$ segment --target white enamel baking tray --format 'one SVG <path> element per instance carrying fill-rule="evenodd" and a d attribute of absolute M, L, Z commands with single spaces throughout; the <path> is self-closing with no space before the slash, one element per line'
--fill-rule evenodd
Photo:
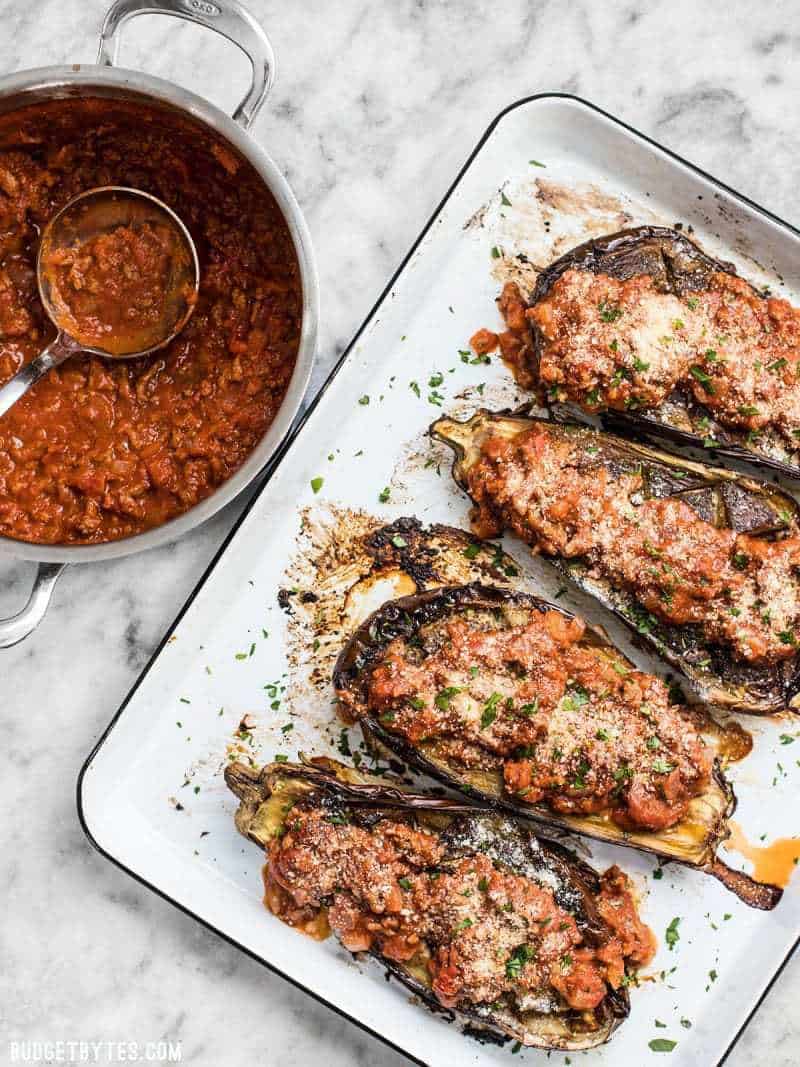
<path fill-rule="evenodd" d="M 332 940 L 318 945 L 275 920 L 261 905 L 260 852 L 236 834 L 221 772 L 233 734 L 246 712 L 256 724 L 253 756 L 265 762 L 276 752 L 335 753 L 339 729 L 328 691 L 310 688 L 287 661 L 287 617 L 275 599 L 300 544 L 301 513 L 312 520 L 332 504 L 371 511 L 388 521 L 401 515 L 467 526 L 467 502 L 451 484 L 446 471 L 419 461 L 426 426 L 442 412 L 515 399 L 503 365 L 473 366 L 458 356 L 476 327 L 499 322 L 493 302 L 503 278 L 516 270 L 518 250 L 539 264 L 587 236 L 643 221 L 690 224 L 709 251 L 735 261 L 744 273 L 797 300 L 800 295 L 798 232 L 615 119 L 573 97 L 545 95 L 515 103 L 493 123 L 296 431 L 272 463 L 268 477 L 85 764 L 78 783 L 78 807 L 86 833 L 105 856 L 216 932 L 413 1059 L 432 1066 L 508 1063 L 509 1049 L 481 1045 L 419 1007 L 372 962 L 356 962 Z M 656 882 L 652 858 L 592 842 L 591 859 L 599 867 L 619 861 L 642 889 L 644 914 L 662 943 L 648 980 L 631 991 L 632 1013 L 610 1044 L 581 1057 L 587 1064 L 637 1067 L 660 1057 L 680 1067 L 721 1062 L 792 951 L 800 931 L 800 895 L 794 883 L 771 915 L 750 911 L 712 879 L 671 865 Z M 731 772 L 741 802 L 736 818 L 752 842 L 795 834 L 800 750 L 793 722 L 749 721 L 756 738 L 754 755 Z M 553 596 L 557 588 L 545 564 L 532 565 L 527 580 L 539 591 Z M 665 927 L 679 916 L 680 941 L 670 949 L 664 942 Z M 677 1042 L 669 1057 L 648 1047 L 658 1037 Z M 569 597 L 561 600 L 602 622 L 609 620 Z M 523 1049 L 519 1059 L 544 1064 L 545 1053 Z M 526 551 L 508 539 L 505 547 L 524 564 Z M 630 651 L 620 632 L 609 626 L 612 635 Z M 325 479 L 315 494 L 310 482 Z"/>

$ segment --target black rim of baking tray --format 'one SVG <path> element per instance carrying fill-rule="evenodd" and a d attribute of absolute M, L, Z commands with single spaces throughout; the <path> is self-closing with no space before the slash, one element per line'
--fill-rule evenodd
<path fill-rule="evenodd" d="M 158 658 L 169 638 L 210 576 L 286 454 L 384 301 L 390 294 L 402 273 L 484 145 L 501 120 L 516 108 L 538 100 L 559 99 L 577 103 L 617 125 L 767 218 L 799 237 L 800 230 L 625 122 L 580 97 L 565 93 L 538 93 L 519 99 L 500 112 L 488 127 L 352 338 L 327 378 L 262 472 L 260 484 L 226 537 L 84 763 L 78 776 L 76 788 L 78 817 L 85 835 L 98 852 L 137 881 L 218 936 L 356 1026 L 422 1067 L 427 1065 L 378 1032 L 285 973 L 258 954 L 228 935 L 134 871 L 98 844 L 88 827 L 83 808 L 82 786 L 86 771 L 117 723 L 139 686 Z M 749 1023 L 783 971 L 800 943 L 799 936 L 769 980 L 718 1063 L 719 1067 L 727 1060 Z"/>

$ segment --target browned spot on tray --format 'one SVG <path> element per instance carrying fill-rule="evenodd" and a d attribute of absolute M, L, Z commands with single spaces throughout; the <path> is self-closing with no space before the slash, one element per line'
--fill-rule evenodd
<path fill-rule="evenodd" d="M 569 184 L 543 178 L 529 179 L 519 182 L 509 182 L 504 189 L 505 203 L 498 197 L 470 219 L 467 227 L 491 229 L 494 250 L 491 271 L 498 284 L 514 281 L 527 296 L 532 291 L 539 272 L 563 252 L 593 237 L 627 227 L 634 220 L 655 222 L 654 214 L 644 207 L 637 207 L 621 196 L 609 193 L 597 184 L 582 182 Z"/>
<path fill-rule="evenodd" d="M 364 512 L 331 504 L 306 508 L 303 513 L 300 547 L 286 571 L 286 584 L 295 590 L 287 620 L 287 659 L 296 701 L 298 689 L 309 685 L 317 694 L 330 690 L 333 665 L 348 636 L 369 615 L 387 601 L 432 587 L 481 580 L 501 585 L 510 583 L 505 570 L 516 565 L 490 544 L 474 550 L 475 539 L 468 531 L 442 526 L 423 527 L 417 519 L 403 517 L 388 525 Z M 314 591 L 314 601 L 305 601 L 303 592 Z"/>
<path fill-rule="evenodd" d="M 541 178 L 537 180 L 537 198 L 556 211 L 572 215 L 592 215 L 599 212 L 608 215 L 623 216 L 630 219 L 630 214 L 625 210 L 619 197 L 609 194 L 593 184 L 566 185 Z"/>

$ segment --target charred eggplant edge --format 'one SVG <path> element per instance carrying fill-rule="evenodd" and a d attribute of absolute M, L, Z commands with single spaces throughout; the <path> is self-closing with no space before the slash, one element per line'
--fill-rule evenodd
<path fill-rule="evenodd" d="M 435 439 L 448 445 L 454 453 L 451 475 L 459 488 L 469 496 L 463 465 L 466 459 L 466 450 L 460 438 L 468 435 L 474 423 L 505 421 L 519 423 L 520 431 L 535 423 L 557 431 L 590 437 L 599 447 L 606 443 L 619 452 L 630 451 L 632 459 L 686 471 L 690 476 L 704 480 L 710 485 L 722 482 L 734 483 L 746 492 L 761 495 L 768 501 L 777 498 L 799 523 L 800 507 L 795 500 L 777 487 L 731 470 L 683 458 L 582 423 L 556 421 L 529 413 L 529 405 L 520 409 L 495 411 L 481 409 L 463 422 L 444 416 L 432 424 L 428 433 Z M 687 661 L 685 657 L 641 626 L 640 619 L 629 616 L 623 608 L 602 597 L 594 586 L 582 579 L 568 562 L 557 557 L 544 556 L 548 563 L 572 584 L 598 601 L 633 633 L 637 642 L 655 653 L 670 666 L 680 671 L 707 703 L 728 710 L 766 716 L 793 706 L 800 695 L 800 656 L 791 661 L 789 680 L 776 679 L 776 694 L 768 698 L 760 697 L 745 681 L 735 685 L 728 682 L 722 672 L 704 669 Z"/>
<path fill-rule="evenodd" d="M 499 817 L 503 814 L 492 808 L 482 808 L 456 800 L 371 781 L 354 769 L 324 756 L 310 761 L 302 757 L 303 763 L 271 763 L 257 770 L 238 762 L 227 765 L 224 774 L 226 785 L 241 801 L 234 818 L 238 831 L 262 849 L 268 844 L 267 832 L 272 828 L 272 811 L 260 819 L 261 810 L 270 801 L 277 779 L 293 779 L 299 784 L 308 783 L 308 792 L 323 791 L 340 804 L 365 808 L 411 811 L 424 819 L 426 813 L 433 818 L 462 815 Z M 368 953 L 405 987 L 417 996 L 432 1013 L 463 1024 L 465 1033 L 482 1041 L 501 1044 L 527 1036 L 527 1046 L 553 1050 L 578 1051 L 605 1043 L 629 1014 L 630 1006 L 627 988 L 609 989 L 603 1003 L 597 1030 L 574 1033 L 567 1029 L 567 1020 L 542 1014 L 542 1019 L 563 1026 L 563 1038 L 548 1037 L 540 1040 L 528 1028 L 531 1023 L 520 1023 L 520 1030 L 512 1030 L 490 1012 L 461 1008 L 453 1010 L 442 1006 L 428 986 L 396 962 L 383 957 L 377 949 Z M 556 876 L 566 879 L 584 901 L 591 900 L 599 889 L 599 875 L 593 868 L 560 843 L 538 837 L 531 827 L 514 826 L 527 843 L 535 841 L 546 855 Z M 594 910 L 587 904 L 586 910 L 590 915 Z"/>
<path fill-rule="evenodd" d="M 333 682 L 337 693 L 346 692 L 350 698 L 348 708 L 382 745 L 410 766 L 479 803 L 555 830 L 564 830 L 645 852 L 712 875 L 750 906 L 762 910 L 772 910 L 783 896 L 781 887 L 758 882 L 745 873 L 728 867 L 717 855 L 718 846 L 730 835 L 728 823 L 736 808 L 735 792 L 715 760 L 712 783 L 725 802 L 701 843 L 700 859 L 683 858 L 668 847 L 670 831 L 665 831 L 663 843 L 658 833 L 628 832 L 606 827 L 592 830 L 592 819 L 558 814 L 543 805 L 524 805 L 500 792 L 488 793 L 460 775 L 457 770 L 433 761 L 404 739 L 386 729 L 368 710 L 359 693 L 364 673 L 380 661 L 385 645 L 401 632 L 399 621 L 408 636 L 421 625 L 440 617 L 446 612 L 472 607 L 494 608 L 510 604 L 533 610 L 555 610 L 568 619 L 575 617 L 569 611 L 531 594 L 473 584 L 464 586 L 435 589 L 390 601 L 369 616 L 354 632 L 340 654 L 334 669 Z M 597 628 L 587 627 L 586 639 L 614 650 L 616 656 L 630 663 Z"/>

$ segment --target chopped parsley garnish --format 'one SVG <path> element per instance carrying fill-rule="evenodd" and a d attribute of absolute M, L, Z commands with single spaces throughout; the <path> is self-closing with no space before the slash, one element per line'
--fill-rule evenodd
<path fill-rule="evenodd" d="M 512 206 L 511 201 L 507 197 L 504 191 L 501 191 L 501 204 L 504 206 Z"/>
<path fill-rule="evenodd" d="M 646 740 L 646 745 L 648 749 L 655 750 L 659 748 L 661 743 L 657 736 L 651 736 Z"/>
<path fill-rule="evenodd" d="M 671 952 L 680 939 L 679 926 L 681 921 L 680 917 L 674 917 L 666 929 L 665 936 L 666 944 Z"/>
<path fill-rule="evenodd" d="M 398 883 L 402 889 L 407 891 L 412 889 L 412 884 L 409 878 L 405 877 L 398 878 Z"/>
<path fill-rule="evenodd" d="M 401 535 L 397 534 L 392 537 L 392 543 L 394 547 L 401 548 L 405 548 L 409 544 Z"/>
<path fill-rule="evenodd" d="M 529 164 L 542 168 L 546 168 L 546 164 L 534 159 L 529 160 Z"/>
<path fill-rule="evenodd" d="M 782 745 L 787 745 L 793 743 L 795 739 L 793 736 L 786 734 L 781 734 L 779 739 Z"/>
<path fill-rule="evenodd" d="M 710 395 L 714 395 L 714 390 L 711 378 L 702 368 L 697 365 L 690 366 L 690 372 L 695 379 L 701 384 L 705 392 L 706 392 Z"/>
<path fill-rule="evenodd" d="M 561 701 L 561 709 L 567 711 L 575 711 L 584 706 L 589 702 L 589 696 L 586 690 L 581 686 L 577 685 L 570 688 Z"/>
<path fill-rule="evenodd" d="M 455 932 L 459 932 L 472 926 L 474 921 L 469 917 L 463 919 L 457 924 L 455 928 Z"/>
<path fill-rule="evenodd" d="M 622 310 L 617 306 L 609 304 L 605 299 L 598 303 L 598 308 L 602 321 L 607 322 L 613 322 L 620 318 L 622 314 Z"/>
<path fill-rule="evenodd" d="M 369 395 L 363 394 L 359 399 L 358 403 L 363 406 L 369 405 L 370 399 Z"/>
<path fill-rule="evenodd" d="M 745 570 L 749 562 L 749 557 L 743 552 L 740 551 L 735 553 L 732 558 L 732 561 L 735 568 L 741 571 Z"/>
<path fill-rule="evenodd" d="M 657 773 L 669 773 L 674 769 L 674 765 L 661 758 L 658 758 L 653 761 L 652 768 Z"/>
<path fill-rule="evenodd" d="M 436 372 L 430 376 L 428 384 L 432 388 L 436 388 L 442 384 L 444 380 L 444 376 L 440 372 Z"/>
<path fill-rule="evenodd" d="M 651 363 L 643 361 L 637 356 L 634 360 L 634 369 L 640 372 L 648 370 Z"/>
<path fill-rule="evenodd" d="M 576 774 L 571 784 L 573 788 L 582 789 L 586 787 L 586 775 L 591 768 L 590 764 L 586 759 L 581 759 L 577 768 Z"/>
<path fill-rule="evenodd" d="M 475 559 L 479 553 L 481 548 L 479 544 L 475 543 L 469 545 L 463 552 L 464 557 L 470 560 Z"/>
<path fill-rule="evenodd" d="M 601 728 L 596 731 L 595 735 L 596 739 L 603 741 L 607 741 L 611 740 L 611 736 L 606 729 Z"/>
<path fill-rule="evenodd" d="M 409 382 L 409 386 L 411 390 L 415 393 L 417 397 L 420 397 L 421 395 L 420 387 L 417 381 L 414 380 Z"/>
<path fill-rule="evenodd" d="M 438 693 L 434 701 L 435 705 L 442 710 L 449 710 L 451 698 L 462 691 L 461 687 L 450 686 L 445 688 Z"/>
<path fill-rule="evenodd" d="M 539 708 L 539 699 L 537 695 L 532 702 L 524 704 L 518 710 L 516 713 L 524 717 L 529 717 L 535 714 Z"/>
<path fill-rule="evenodd" d="M 492 246 L 491 252 L 492 258 L 501 258 L 501 253 L 497 246 Z"/>
<path fill-rule="evenodd" d="M 481 718 L 481 729 L 487 729 L 495 720 L 497 716 L 497 706 L 502 698 L 502 694 L 493 692 L 484 707 Z"/>
<path fill-rule="evenodd" d="M 488 890 L 489 883 L 487 877 L 481 877 L 478 883 L 478 887 L 480 891 L 485 892 Z"/>
<path fill-rule="evenodd" d="M 650 1041 L 648 1047 L 655 1052 L 672 1052 L 678 1043 L 673 1040 L 662 1038 L 657 1038 Z"/>
<path fill-rule="evenodd" d="M 779 632 L 778 636 L 781 643 L 796 646 L 798 642 L 794 632 L 790 630 Z"/>
<path fill-rule="evenodd" d="M 319 492 L 323 485 L 324 481 L 323 477 L 318 476 L 311 479 L 310 484 L 312 489 L 315 494 Z"/>
<path fill-rule="evenodd" d="M 379 493 L 378 498 L 379 502 L 385 503 L 389 500 L 391 493 L 391 489 L 387 486 Z"/>
<path fill-rule="evenodd" d="M 527 962 L 535 957 L 535 950 L 525 943 L 517 947 L 511 954 L 506 963 L 506 974 L 508 978 L 515 979 L 519 977 L 523 968 Z"/>

